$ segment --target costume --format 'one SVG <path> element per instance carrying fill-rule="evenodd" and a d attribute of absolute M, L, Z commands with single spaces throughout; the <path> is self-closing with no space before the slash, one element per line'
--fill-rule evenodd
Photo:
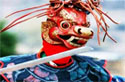
<path fill-rule="evenodd" d="M 83 57 L 77 56 L 73 56 L 73 60 L 71 60 L 71 62 L 72 64 L 67 67 L 63 68 L 53 67 L 46 64 L 39 65 L 29 68 L 27 68 L 13 72 L 14 73 L 8 73 L 4 75 L 12 82 L 43 82 L 51 81 L 54 82 L 90 82 L 95 81 L 99 82 L 101 81 L 106 82 L 111 81 L 111 77 L 110 74 L 102 67 L 105 65 L 104 60 L 99 61 L 92 58 L 81 56 Z M 33 55 L 29 55 L 15 56 L 16 57 L 12 56 L 7 58 L 0 59 L 6 64 L 3 66 L 11 66 L 15 64 L 17 64 L 21 62 L 24 62 L 38 58 L 36 54 Z M 43 52 L 42 55 L 44 54 Z"/>
<path fill-rule="evenodd" d="M 82 56 L 75 55 L 75 57 L 74 55 L 68 64 L 67 62 L 68 66 L 64 65 L 62 66 L 56 66 L 48 64 L 49 63 L 34 66 L 34 67 L 22 69 L 17 71 L 5 73 L 2 77 L 4 76 L 3 80 L 1 77 L 1 82 L 34 82 L 67 82 L 94 82 L 92 81 L 101 82 L 115 82 L 119 81 L 120 82 L 124 82 L 125 80 L 121 77 L 116 76 L 112 78 L 112 77 L 105 67 L 106 65 L 106 60 L 98 60 L 90 57 Z M 38 54 L 24 54 L 26 55 L 14 56 L 13 56 L 1 58 L 0 59 L 4 64 L 3 68 L 4 67 L 13 66 L 13 65 L 28 61 L 33 60 L 39 58 Z M 44 57 L 45 53 L 43 51 L 40 55 Z M 6 81 L 4 80 L 7 79 Z M 64 67 L 65 66 L 67 67 Z M 8 80 L 10 81 L 7 81 Z"/>
<path fill-rule="evenodd" d="M 49 56 L 75 48 L 83 46 L 87 43 L 87 41 L 93 37 L 93 31 L 90 27 L 90 23 L 87 18 L 87 15 L 91 13 L 95 18 L 97 25 L 98 29 L 98 33 L 100 32 L 100 26 L 101 26 L 105 33 L 104 38 L 105 40 L 106 35 L 115 42 L 115 41 L 107 32 L 107 28 L 108 26 L 104 19 L 102 15 L 104 15 L 108 17 L 112 22 L 116 23 L 116 22 L 112 20 L 109 16 L 99 9 L 100 0 L 87 0 L 86 2 L 79 0 L 59 1 L 61 0 L 50 0 L 50 4 L 47 4 L 22 10 L 18 11 L 15 12 L 7 16 L 10 16 L 16 13 L 24 11 L 43 7 L 48 5 L 49 7 L 50 8 L 46 8 L 35 10 L 20 17 L 16 19 L 11 23 L 3 29 L 0 31 L 2 32 L 20 23 L 30 19 L 34 17 L 41 17 L 45 15 L 49 16 L 48 17 L 46 21 L 42 23 L 42 34 L 41 34 L 43 41 L 43 48 L 38 53 L 30 55 L 12 56 L 8 57 L 0 58 L 1 68 L 9 66 L 13 66 L 13 65 L 28 61 L 47 56 Z M 125 81 L 123 78 L 117 77 L 112 77 L 108 71 L 104 68 L 106 64 L 106 60 L 97 60 L 93 58 L 83 56 L 73 55 L 75 56 L 70 56 L 56 60 L 48 62 L 47 63 L 34 66 L 35 67 L 26 68 L 16 71 L 6 73 L 0 75 L 8 82 L 94 82 L 92 81 L 101 82 L 114 82 L 118 80 L 122 82 Z M 19 19 L 23 18 L 35 12 L 42 11 L 45 10 L 47 11 L 28 18 L 24 20 L 19 21 Z M 100 16 L 105 26 L 105 28 L 102 23 L 97 16 L 93 11 L 95 9 L 97 13 L 99 13 Z M 100 45 L 99 34 L 96 34 L 98 35 L 98 42 Z"/>

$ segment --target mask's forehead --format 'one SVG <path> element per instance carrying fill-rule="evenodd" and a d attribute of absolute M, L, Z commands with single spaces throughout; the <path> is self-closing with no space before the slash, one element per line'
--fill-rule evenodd
<path fill-rule="evenodd" d="M 59 12 L 59 14 L 60 16 L 64 18 L 62 19 L 67 19 L 72 21 L 73 22 L 77 22 L 75 23 L 81 24 L 86 23 L 86 13 L 79 11 L 76 10 L 72 8 L 65 8 L 63 9 Z"/>

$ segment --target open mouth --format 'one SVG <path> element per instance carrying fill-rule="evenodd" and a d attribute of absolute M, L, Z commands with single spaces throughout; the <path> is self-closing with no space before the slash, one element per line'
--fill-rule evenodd
<path fill-rule="evenodd" d="M 71 35 L 59 35 L 59 38 L 63 41 L 65 45 L 72 47 L 79 47 L 84 45 L 88 40 L 88 39 L 75 36 Z"/>

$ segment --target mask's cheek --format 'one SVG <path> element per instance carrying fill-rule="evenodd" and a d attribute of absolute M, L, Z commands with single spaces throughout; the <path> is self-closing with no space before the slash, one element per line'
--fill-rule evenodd
<path fill-rule="evenodd" d="M 58 36 L 59 32 L 58 28 L 57 27 L 53 27 L 49 30 L 49 34 L 48 34 L 51 39 L 55 41 L 60 41 L 57 36 Z"/>
<path fill-rule="evenodd" d="M 42 32 L 42 36 L 43 40 L 44 40 L 49 43 L 52 44 L 62 44 L 61 40 L 60 42 L 59 39 L 57 39 L 55 35 L 57 34 L 53 34 L 55 33 L 53 32 L 57 30 L 53 30 L 47 29 L 47 31 Z"/>

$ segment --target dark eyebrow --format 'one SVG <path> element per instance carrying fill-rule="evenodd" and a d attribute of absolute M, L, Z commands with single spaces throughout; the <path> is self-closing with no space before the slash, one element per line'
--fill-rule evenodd
<path fill-rule="evenodd" d="M 85 22 L 87 23 L 80 24 L 85 27 L 90 27 L 90 22 Z M 72 22 L 72 25 L 78 25 L 78 23 L 76 22 Z"/>
<path fill-rule="evenodd" d="M 90 27 L 90 22 L 85 22 L 87 23 L 80 24 L 85 27 Z M 78 25 L 78 23 L 76 22 L 71 21 L 69 22 L 73 25 Z"/>
<path fill-rule="evenodd" d="M 90 27 L 90 22 L 85 22 L 87 23 L 82 24 L 82 26 L 89 27 Z"/>
<path fill-rule="evenodd" d="M 72 25 L 77 25 L 77 22 L 72 22 Z"/>

